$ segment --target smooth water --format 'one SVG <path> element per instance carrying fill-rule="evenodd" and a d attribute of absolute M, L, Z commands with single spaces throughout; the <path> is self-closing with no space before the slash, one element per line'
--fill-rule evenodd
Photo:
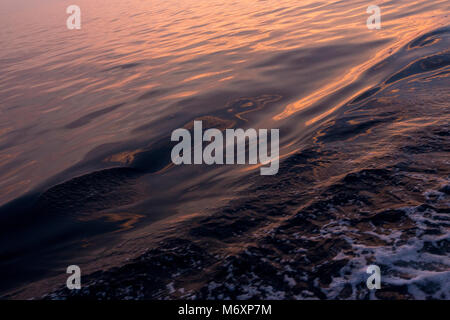
<path fill-rule="evenodd" d="M 231 1 L 201 0 L 172 1 L 116 0 L 77 1 L 82 13 L 82 30 L 67 30 L 66 1 L 3 0 L 0 7 L 0 202 L 3 206 L 2 263 L 11 280 L 7 288 L 59 272 L 66 261 L 74 262 L 74 251 L 80 253 L 79 263 L 93 264 L 88 250 L 104 248 L 118 239 L 153 238 L 170 223 L 160 223 L 169 217 L 172 223 L 199 216 L 244 195 L 247 184 L 246 176 L 260 173 L 255 166 L 176 167 L 170 166 L 170 135 L 173 130 L 190 125 L 194 119 L 203 119 L 211 127 L 280 128 L 280 158 L 285 159 L 312 141 L 316 131 L 328 121 L 345 112 L 344 106 L 351 101 L 360 101 L 393 83 L 388 79 L 415 61 L 440 50 L 448 55 L 448 42 L 440 42 L 439 33 L 419 50 L 407 46 L 423 35 L 448 25 L 449 2 L 445 0 L 417 1 L 406 0 L 375 1 L 382 9 L 382 29 L 372 31 L 366 27 L 368 1 L 252 0 Z M 127 249 L 111 251 L 117 255 L 116 263 L 122 260 Z"/>

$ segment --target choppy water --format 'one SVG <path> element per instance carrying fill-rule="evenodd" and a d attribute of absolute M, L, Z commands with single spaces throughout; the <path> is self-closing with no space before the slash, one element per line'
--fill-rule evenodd
<path fill-rule="evenodd" d="M 119 269 L 100 276 L 112 289 L 93 283 L 86 294 L 121 297 L 285 298 L 368 297 L 363 289 L 364 266 L 376 261 L 387 274 L 387 289 L 377 297 L 448 298 L 449 268 L 448 231 L 449 139 L 449 56 L 448 1 L 378 1 L 382 9 L 382 30 L 367 30 L 367 1 L 127 1 L 78 1 L 82 11 L 82 31 L 67 31 L 65 24 L 67 4 L 60 1 L 5 1 L 1 3 L 0 117 L 0 253 L 5 292 L 26 285 L 23 296 L 39 295 L 66 282 L 60 276 L 68 264 L 78 264 L 90 272 L 124 264 L 124 259 L 145 255 Z M 213 127 L 280 128 L 282 163 L 279 176 L 262 178 L 257 169 L 247 166 L 197 167 L 170 167 L 170 135 L 172 130 L 190 124 L 193 119 L 202 119 Z M 198 280 L 184 275 L 192 269 L 200 270 Z M 124 285 L 131 279 L 139 279 L 131 289 Z M 165 263 L 168 270 L 157 269 Z"/>

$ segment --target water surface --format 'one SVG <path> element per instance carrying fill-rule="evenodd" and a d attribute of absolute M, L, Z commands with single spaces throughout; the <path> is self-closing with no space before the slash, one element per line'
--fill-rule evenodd
<path fill-rule="evenodd" d="M 2 231 L 1 251 L 3 274 L 8 274 L 5 289 L 60 274 L 66 264 L 80 264 L 93 271 L 120 263 L 127 257 L 136 255 L 169 232 L 174 224 L 205 215 L 245 195 L 250 183 L 248 178 L 259 175 L 258 168 L 248 166 L 196 167 L 170 167 L 170 134 L 174 129 L 190 125 L 194 119 L 201 119 L 211 127 L 280 128 L 282 159 L 286 159 L 320 139 L 317 133 L 348 111 L 349 105 L 364 102 L 378 92 L 387 92 L 394 83 L 417 74 L 439 74 L 447 81 L 445 70 L 448 65 L 448 1 L 377 1 L 382 9 L 382 30 L 367 30 L 367 1 L 250 1 L 137 1 L 77 1 L 82 11 L 82 30 L 68 30 L 65 24 L 67 3 L 63 1 L 6 1 L 1 3 L 0 36 L 2 47 L 0 54 L 0 196 Z M 337 147 L 343 154 L 339 161 L 349 161 L 353 169 L 364 164 L 365 154 L 357 161 L 345 158 L 345 142 Z M 434 108 L 448 109 L 443 89 L 439 89 Z M 402 133 L 411 122 L 394 125 L 389 137 Z M 343 125 L 333 131 L 336 136 L 342 136 L 357 129 Z M 415 98 L 407 84 L 398 89 L 401 96 Z M 366 114 L 365 120 L 387 122 L 377 119 L 379 108 Z M 288 194 L 278 180 L 278 195 Z M 54 280 L 38 287 L 57 287 Z M 372 141 L 363 140 L 360 148 L 366 149 Z M 438 120 L 436 115 L 430 120 L 417 120 L 414 124 Z M 331 177 L 340 173 L 330 169 Z"/>

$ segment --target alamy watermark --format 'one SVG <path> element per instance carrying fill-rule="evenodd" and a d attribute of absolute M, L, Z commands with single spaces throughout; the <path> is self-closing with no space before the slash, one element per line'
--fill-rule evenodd
<path fill-rule="evenodd" d="M 81 289 L 81 270 L 79 266 L 75 265 L 71 265 L 67 267 L 66 273 L 71 274 L 68 278 L 66 282 L 66 285 L 69 290 L 77 290 Z"/>
<path fill-rule="evenodd" d="M 268 136 L 269 130 L 265 129 L 256 130 L 251 128 L 244 131 L 243 129 L 225 129 L 225 139 L 222 131 L 218 129 L 207 129 L 203 134 L 203 126 L 202 121 L 194 121 L 193 140 L 189 130 L 182 128 L 177 129 L 172 132 L 171 140 L 180 142 L 174 146 L 171 153 L 172 162 L 176 165 L 187 164 L 204 164 L 211 165 L 216 164 L 220 165 L 227 164 L 252 164 L 269 165 L 260 168 L 261 175 L 274 175 L 278 173 L 279 167 L 279 129 L 270 129 L 270 156 L 268 148 Z M 203 142 L 210 142 L 208 143 L 203 150 Z M 248 150 L 248 161 L 246 161 L 246 150 Z"/>
<path fill-rule="evenodd" d="M 366 13 L 371 14 L 368 18 L 366 24 L 368 29 L 370 30 L 377 29 L 377 30 L 381 29 L 381 10 L 379 6 L 375 5 L 371 5 L 367 8 Z"/>
<path fill-rule="evenodd" d="M 367 288 L 370 290 L 377 289 L 381 289 L 381 271 L 379 266 L 375 265 L 371 265 L 367 267 L 366 273 L 370 275 L 366 282 Z"/>
<path fill-rule="evenodd" d="M 81 29 L 81 10 L 79 6 L 75 5 L 71 5 L 67 7 L 66 12 L 68 14 L 70 14 L 66 21 L 67 28 L 70 30 L 79 29 L 77 30 Z"/>

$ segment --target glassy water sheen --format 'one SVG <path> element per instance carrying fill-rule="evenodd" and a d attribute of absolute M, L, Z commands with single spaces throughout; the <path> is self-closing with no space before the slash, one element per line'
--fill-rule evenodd
<path fill-rule="evenodd" d="M 198 267 L 203 279 L 174 279 L 184 289 L 174 292 L 165 288 L 171 278 L 160 271 L 154 271 L 160 282 L 149 283 L 150 291 L 133 292 L 135 297 L 272 298 L 363 297 L 360 285 L 366 263 L 374 260 L 385 267 L 388 294 L 404 297 L 449 297 L 448 286 L 439 285 L 449 279 L 448 241 L 449 113 L 449 1 L 421 1 L 409 0 L 375 1 L 382 9 L 382 29 L 370 31 L 366 26 L 368 1 L 259 0 L 222 1 L 214 0 L 113 0 L 77 1 L 82 13 L 82 30 L 66 29 L 66 1 L 3 0 L 0 7 L 0 264 L 2 282 L 0 293 L 26 297 L 39 296 L 65 284 L 65 269 L 70 263 L 82 266 L 84 274 L 125 264 L 151 249 L 171 252 L 180 265 L 173 273 Z M 171 166 L 170 161 L 170 134 L 174 129 L 192 125 L 193 119 L 201 119 L 210 128 L 279 128 L 282 165 L 276 177 L 260 177 L 257 166 Z M 255 265 L 264 256 L 290 285 L 280 288 L 272 278 L 254 271 L 255 279 L 234 273 L 226 279 L 236 282 L 234 291 L 211 284 L 225 276 L 220 270 L 231 265 Z M 198 256 L 198 266 L 184 265 L 177 255 L 177 247 Z M 109 295 L 92 284 L 91 291 Z M 389 209 L 396 213 L 384 220 Z M 151 260 L 161 256 L 150 251 Z M 282 273 L 295 268 L 295 275 Z M 105 273 L 103 281 L 114 281 Z M 418 263 L 401 266 L 412 259 Z M 294 262 L 285 265 L 278 258 Z M 210 254 L 209 262 L 201 259 Z"/>

